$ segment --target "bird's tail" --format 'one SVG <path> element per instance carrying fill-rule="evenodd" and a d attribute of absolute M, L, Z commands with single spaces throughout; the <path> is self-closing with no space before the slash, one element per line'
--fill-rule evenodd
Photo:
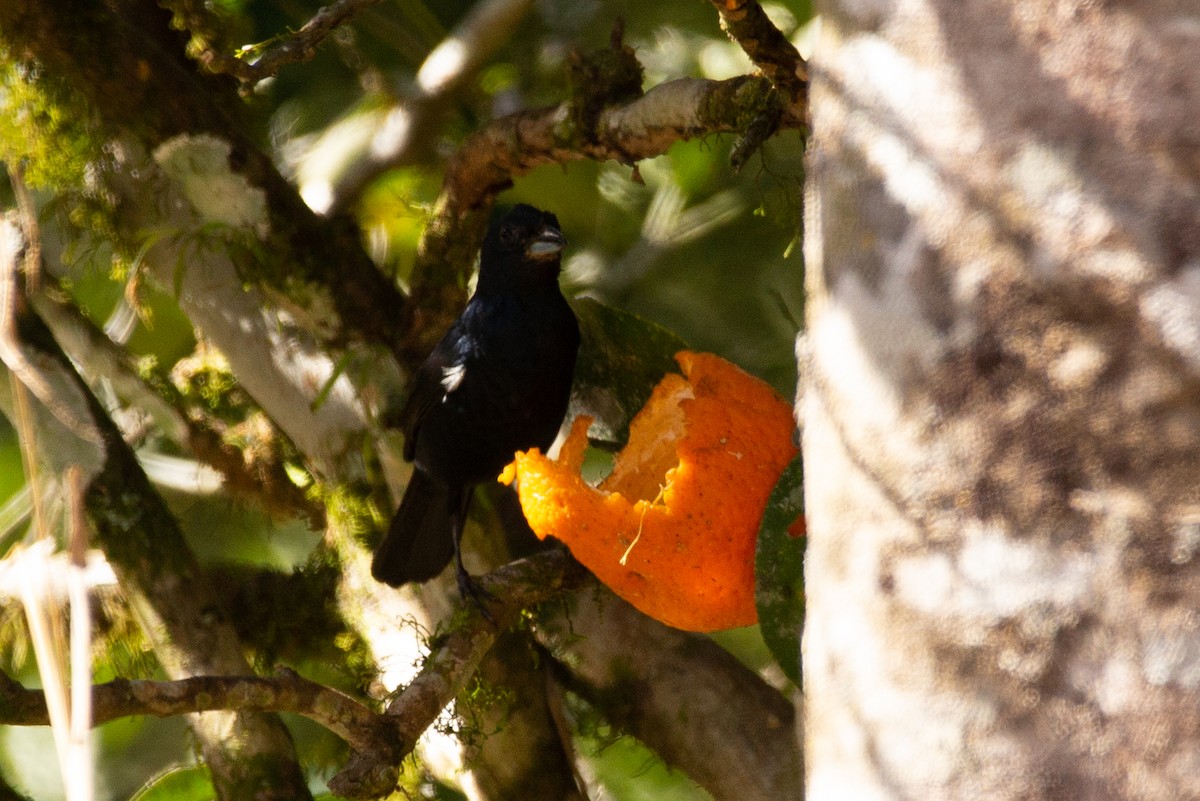
<path fill-rule="evenodd" d="M 386 536 L 374 553 L 371 571 L 374 579 L 395 587 L 411 582 L 424 582 L 440 574 L 455 554 L 449 508 L 448 489 L 435 482 L 422 470 L 415 469 Z"/>

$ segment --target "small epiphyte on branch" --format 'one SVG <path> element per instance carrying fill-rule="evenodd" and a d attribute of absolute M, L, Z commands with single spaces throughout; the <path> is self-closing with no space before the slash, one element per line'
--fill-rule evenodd
<path fill-rule="evenodd" d="M 578 135 L 589 139 L 594 138 L 596 125 L 601 111 L 607 106 L 629 102 L 641 96 L 644 73 L 633 49 L 623 43 L 624 23 L 619 17 L 614 23 L 609 46 L 586 55 L 573 50 L 566 66 L 571 94 L 571 115 Z"/>

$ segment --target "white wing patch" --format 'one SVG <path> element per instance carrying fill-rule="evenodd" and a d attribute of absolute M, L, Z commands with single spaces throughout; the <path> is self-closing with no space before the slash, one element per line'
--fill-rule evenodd
<path fill-rule="evenodd" d="M 466 370 L 465 364 L 447 366 L 442 369 L 442 376 L 440 382 L 445 392 L 443 399 L 458 388 L 461 384 L 465 376 Z"/>

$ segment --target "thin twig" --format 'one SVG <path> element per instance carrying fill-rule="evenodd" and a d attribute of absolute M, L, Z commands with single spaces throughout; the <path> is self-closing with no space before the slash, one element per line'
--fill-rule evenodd
<path fill-rule="evenodd" d="M 69 801 L 91 801 L 95 795 L 94 753 L 91 739 L 92 713 L 90 688 L 93 680 L 91 657 L 92 645 L 92 620 L 87 573 L 87 555 L 89 531 L 85 515 L 83 483 L 80 468 L 73 466 L 67 469 L 67 490 L 69 507 L 68 540 L 69 561 L 66 573 L 69 612 L 68 661 L 70 680 L 70 715 L 67 735 L 69 750 L 63 765 L 64 778 L 68 777 L 67 794 Z"/>
<path fill-rule="evenodd" d="M 232 75 L 244 84 L 250 86 L 275 75 L 286 65 L 310 60 L 323 40 L 335 30 L 363 9 L 378 4 L 381 0 L 336 0 L 328 5 L 323 7 L 296 32 L 273 40 L 269 47 L 266 42 L 259 46 L 247 48 L 248 53 L 261 48 L 261 55 L 252 60 L 233 56 L 210 49 L 202 52 L 198 58 L 212 71 Z"/>
<path fill-rule="evenodd" d="M 390 720 L 348 696 L 287 670 L 271 677 L 243 676 L 202 676 L 170 681 L 145 681 L 118 679 L 92 687 L 93 726 L 125 717 L 146 715 L 164 717 L 217 710 L 260 711 L 283 711 L 297 713 L 317 721 L 358 749 L 386 748 L 393 737 Z M 43 691 L 25 688 L 6 675 L 0 682 L 0 691 L 5 725 L 33 726 L 50 725 Z"/>

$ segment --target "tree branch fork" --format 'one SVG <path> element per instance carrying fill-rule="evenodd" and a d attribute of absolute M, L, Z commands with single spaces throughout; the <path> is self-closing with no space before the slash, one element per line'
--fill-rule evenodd
<path fill-rule="evenodd" d="M 293 712 L 312 719 L 345 739 L 354 751 L 347 766 L 329 785 L 343 797 L 369 798 L 388 794 L 395 786 L 399 763 L 412 749 L 417 738 L 469 680 L 499 634 L 515 622 L 523 610 L 556 596 L 578 579 L 579 570 L 564 552 L 550 552 L 501 569 L 483 580 L 484 588 L 500 599 L 487 618 L 471 606 L 461 611 L 459 625 L 438 641 L 419 675 L 380 711 L 358 699 L 285 670 L 273 676 L 193 675 L 173 681 L 118 680 L 93 687 L 94 724 L 132 715 L 164 716 L 221 710 Z M 515 176 L 543 163 L 614 159 L 627 163 L 661 154 L 676 140 L 717 132 L 745 130 L 747 113 L 761 113 L 771 85 L 799 108 L 798 88 L 785 77 L 801 75 L 784 57 L 781 68 L 763 69 L 764 77 L 744 76 L 726 81 L 683 79 L 660 85 L 638 97 L 609 103 L 583 121 L 571 118 L 569 103 L 553 109 L 531 110 L 495 122 L 467 141 L 448 168 L 438 215 L 426 232 L 420 260 L 426 263 L 447 255 L 452 242 L 467 242 L 472 255 L 478 238 L 461 234 L 481 220 L 495 193 Z M 0 725 L 47 725 L 48 719 L 44 695 L 0 673 Z M 348 0 L 332 6 L 348 11 L 370 3 Z M 730 25 L 731 36 L 748 41 L 770 41 L 770 36 L 737 36 Z M 794 114 L 781 124 L 797 126 Z M 468 263 L 465 257 L 447 263 Z"/>
<path fill-rule="evenodd" d="M 324 726 L 350 744 L 353 753 L 343 771 L 330 780 L 330 788 L 347 798 L 376 798 L 395 789 L 400 761 L 412 752 L 418 738 L 468 682 L 499 634 L 514 624 L 523 611 L 548 600 L 579 583 L 587 573 L 564 551 L 556 549 L 514 562 L 478 579 L 482 587 L 496 599 L 486 611 L 466 602 L 455 617 L 457 625 L 436 642 L 417 677 L 388 700 L 382 712 L 345 693 L 305 678 L 289 668 L 281 668 L 272 676 L 204 675 L 164 681 L 119 679 L 92 686 L 92 726 L 131 716 L 165 717 L 222 710 L 242 712 L 287 712 L 302 715 Z M 50 726 L 45 692 L 27 687 L 0 671 L 0 725 Z"/>

